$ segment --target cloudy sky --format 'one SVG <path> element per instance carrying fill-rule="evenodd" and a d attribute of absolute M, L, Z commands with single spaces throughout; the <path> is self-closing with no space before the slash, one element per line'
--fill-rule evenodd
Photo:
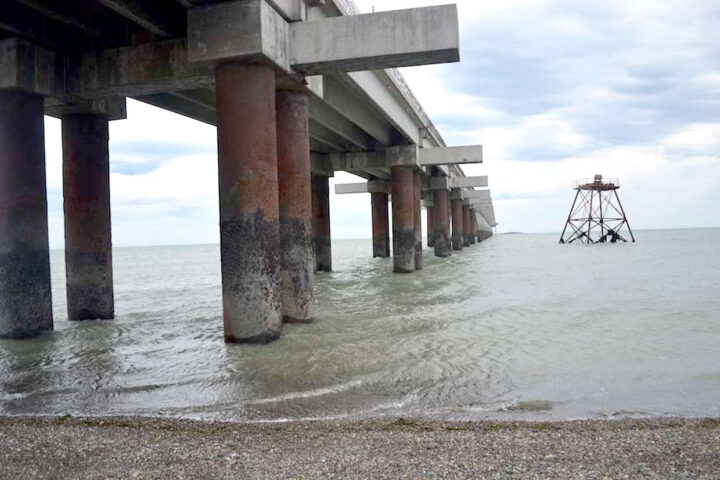
<path fill-rule="evenodd" d="M 461 63 L 403 69 L 406 79 L 449 145 L 483 144 L 486 164 L 464 168 L 469 175 L 489 174 L 500 231 L 553 232 L 561 230 L 572 199 L 571 182 L 597 173 L 621 179 L 623 201 L 633 228 L 720 227 L 720 34 L 720 3 L 710 0 L 608 0 L 601 2 L 570 0 L 458 0 L 461 26 Z M 129 100 L 128 120 L 111 123 L 112 212 L 114 245 L 213 243 L 218 242 L 217 168 L 214 128 Z M 63 246 L 60 129 L 58 120 L 46 119 L 50 231 L 52 247 Z M 331 197 L 333 238 L 370 238 L 369 195 Z M 440 0 L 355 0 L 363 12 L 413 7 L 444 3 Z M 337 182 L 358 181 L 349 174 L 337 174 Z"/>

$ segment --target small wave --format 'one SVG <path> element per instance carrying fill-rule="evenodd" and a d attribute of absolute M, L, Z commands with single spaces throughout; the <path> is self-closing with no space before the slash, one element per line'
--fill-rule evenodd
<path fill-rule="evenodd" d="M 317 397 L 336 394 L 362 386 L 364 382 L 356 380 L 328 387 L 324 387 L 316 389 L 300 392 L 294 392 L 274 397 L 246 401 L 242 403 L 245 405 L 258 405 L 285 402 L 300 399 L 312 398 Z"/>

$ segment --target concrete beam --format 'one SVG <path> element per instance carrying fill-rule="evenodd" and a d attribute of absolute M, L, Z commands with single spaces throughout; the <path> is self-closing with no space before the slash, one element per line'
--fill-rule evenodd
<path fill-rule="evenodd" d="M 296 72 L 307 74 L 376 70 L 388 68 L 459 61 L 458 8 L 454 5 L 447 5 L 360 15 L 343 16 L 298 23 L 291 26 L 292 44 L 291 65 Z"/>
<path fill-rule="evenodd" d="M 313 152 L 311 155 L 311 175 L 333 177 L 334 173 L 329 155 L 323 154 L 318 154 Z"/>
<path fill-rule="evenodd" d="M 0 40 L 0 90 L 13 90 L 45 96 L 66 98 L 64 59 L 56 53 L 34 45 L 23 39 L 13 38 L 5 40 Z"/>
<path fill-rule="evenodd" d="M 302 0 L 267 0 L 270 5 L 288 22 L 296 22 L 306 20 L 306 12 Z"/>
<path fill-rule="evenodd" d="M 386 157 L 384 152 L 358 152 L 354 153 L 329 154 L 334 171 L 341 171 L 366 170 L 370 168 L 383 168 L 387 167 Z"/>
<path fill-rule="evenodd" d="M 290 49 L 290 26 L 280 14 L 264 0 L 241 0 L 206 6 L 189 10 L 187 39 L 188 45 L 188 60 L 192 63 L 212 64 L 230 60 L 243 60 L 269 64 L 282 71 L 291 73 L 289 53 Z"/>
<path fill-rule="evenodd" d="M 97 114 L 105 116 L 110 121 L 126 119 L 127 115 L 126 97 L 103 98 L 86 100 L 79 97 L 73 97 L 71 103 L 60 101 L 54 98 L 46 98 L 44 104 L 45 115 L 60 119 L 66 115 L 89 114 Z"/>
<path fill-rule="evenodd" d="M 491 198 L 490 190 L 464 190 L 463 193 L 463 198 L 478 199 Z"/>
<path fill-rule="evenodd" d="M 342 184 L 335 184 L 335 194 L 350 194 L 369 193 L 368 185 L 367 181 L 362 183 Z"/>
<path fill-rule="evenodd" d="M 483 150 L 481 145 L 475 146 L 446 147 L 428 148 L 424 148 L 420 150 L 420 162 L 421 166 L 458 165 L 463 164 L 476 164 L 483 163 Z"/>
<path fill-rule="evenodd" d="M 450 177 L 451 188 L 457 188 L 480 187 L 488 187 L 488 176 L 473 176 L 471 177 Z"/>
<path fill-rule="evenodd" d="M 163 37 L 184 37 L 186 32 L 186 10 L 182 5 L 171 2 L 160 3 L 156 0 L 97 0 L 103 5 L 140 26 L 151 33 Z"/>

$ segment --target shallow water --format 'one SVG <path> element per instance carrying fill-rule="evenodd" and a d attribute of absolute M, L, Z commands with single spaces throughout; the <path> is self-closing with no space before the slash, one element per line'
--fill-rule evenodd
<path fill-rule="evenodd" d="M 548 419 L 618 416 L 720 416 L 720 229 L 638 232 L 638 244 L 585 246 L 557 244 L 557 235 L 501 235 L 442 260 L 425 251 L 425 269 L 412 275 L 392 275 L 390 259 L 371 259 L 371 241 L 334 241 L 333 248 L 334 273 L 317 275 L 317 320 L 314 324 L 286 326 L 281 340 L 266 346 L 225 345 L 222 334 L 218 246 L 118 248 L 114 251 L 117 320 L 68 323 L 65 308 L 63 252 L 52 251 L 55 331 L 30 341 L 0 340 L 0 414 L 157 415 L 245 421 L 409 415 L 459 419 Z"/>

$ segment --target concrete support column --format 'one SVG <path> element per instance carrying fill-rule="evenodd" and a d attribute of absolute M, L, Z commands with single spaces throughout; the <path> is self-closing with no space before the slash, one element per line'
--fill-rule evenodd
<path fill-rule="evenodd" d="M 388 201 L 388 194 L 380 192 L 371 193 L 372 216 L 373 252 L 373 257 L 387 258 L 390 257 L 390 235 L 389 224 Z"/>
<path fill-rule="evenodd" d="M 329 188 L 329 177 L 318 175 L 312 175 L 313 238 L 315 251 L 316 271 L 332 272 L 332 267 L 331 242 L 330 219 Z"/>
<path fill-rule="evenodd" d="M 281 302 L 279 274 L 280 259 L 278 166 L 276 128 L 275 73 L 271 67 L 256 64 L 226 63 L 216 67 L 220 214 L 221 262 L 225 342 L 242 342 L 265 343 L 276 339 L 281 333 L 283 315 Z"/>
<path fill-rule="evenodd" d="M 109 130 L 107 117 L 95 114 L 70 114 L 62 116 L 63 178 L 67 299 L 68 319 L 75 320 L 114 319 L 114 306 L 109 169 Z"/>
<path fill-rule="evenodd" d="M 467 205 L 463 205 L 463 243 L 464 247 L 469 247 L 471 244 L 470 240 L 471 224 L 470 210 Z"/>
<path fill-rule="evenodd" d="M 308 116 L 309 100 L 307 93 L 291 91 L 278 91 L 276 97 L 278 152 L 279 208 L 280 226 L 281 266 L 280 279 L 284 321 L 292 323 L 310 323 L 315 317 L 313 298 L 315 263 L 313 243 L 312 217 L 311 168 Z"/>
<path fill-rule="evenodd" d="M 450 232 L 450 221 L 449 208 L 450 204 L 449 197 L 449 190 L 445 189 L 433 190 L 434 194 L 433 204 L 434 224 L 435 252 L 435 256 L 443 258 L 450 256 L 452 251 L 451 247 Z"/>
<path fill-rule="evenodd" d="M 475 212 L 474 208 L 469 208 L 469 217 L 470 221 L 469 236 L 471 245 L 476 243 L 477 232 Z"/>
<path fill-rule="evenodd" d="M 392 188 L 393 248 L 393 256 L 394 272 L 401 273 L 410 273 L 415 271 L 415 227 L 413 167 L 397 166 L 391 168 Z"/>
<path fill-rule="evenodd" d="M 452 219 L 452 246 L 453 250 L 459 251 L 463 249 L 464 243 L 463 237 L 464 235 L 464 222 L 463 201 L 460 199 L 454 199 L 451 201 Z"/>
<path fill-rule="evenodd" d="M 0 93 L 0 338 L 20 338 L 31 337 L 53 329 L 48 236 L 44 139 L 44 101 L 42 97 L 24 93 L 7 91 Z"/>
<path fill-rule="evenodd" d="M 415 254 L 415 270 L 422 270 L 423 266 L 423 255 L 422 232 L 422 218 L 421 214 L 422 204 L 422 188 L 420 174 L 417 170 L 413 170 L 413 197 L 414 219 Z"/>
<path fill-rule="evenodd" d="M 427 229 L 427 243 L 428 247 L 434 247 L 435 243 L 434 238 L 435 233 L 434 220 L 434 207 L 426 207 Z"/>

